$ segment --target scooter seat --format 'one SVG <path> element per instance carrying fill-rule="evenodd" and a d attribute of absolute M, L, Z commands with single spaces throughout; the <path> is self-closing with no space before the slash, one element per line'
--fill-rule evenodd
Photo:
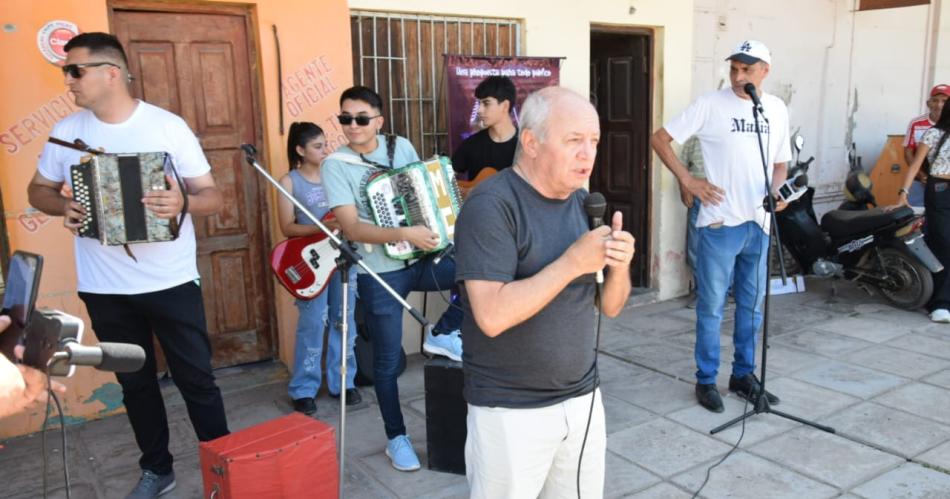
<path fill-rule="evenodd" d="M 827 213 L 821 219 L 821 228 L 834 238 L 838 238 L 863 233 L 871 233 L 881 228 L 913 217 L 914 213 L 912 208 L 904 206 L 891 211 L 885 211 L 880 208 L 875 208 L 861 211 L 841 210 L 834 210 Z"/>

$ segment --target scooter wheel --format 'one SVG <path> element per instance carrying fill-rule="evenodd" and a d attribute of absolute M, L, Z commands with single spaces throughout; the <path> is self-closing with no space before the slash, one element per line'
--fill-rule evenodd
<path fill-rule="evenodd" d="M 903 251 L 895 248 L 882 248 L 879 253 L 888 285 L 877 286 L 879 290 L 886 300 L 896 307 L 908 310 L 915 310 L 923 306 L 930 300 L 933 290 L 933 281 L 931 272 L 914 258 Z"/>

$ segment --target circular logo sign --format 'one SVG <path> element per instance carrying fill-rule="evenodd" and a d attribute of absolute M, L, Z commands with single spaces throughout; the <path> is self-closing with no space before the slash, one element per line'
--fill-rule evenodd
<path fill-rule="evenodd" d="M 61 65 L 66 57 L 64 46 L 69 40 L 78 34 L 78 29 L 75 24 L 67 21 L 59 20 L 54 20 L 46 23 L 37 33 L 37 42 L 39 50 L 45 59 L 54 64 Z"/>

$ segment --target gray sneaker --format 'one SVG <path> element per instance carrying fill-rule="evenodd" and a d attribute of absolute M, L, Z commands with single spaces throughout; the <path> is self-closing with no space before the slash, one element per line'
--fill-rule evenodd
<path fill-rule="evenodd" d="M 158 475 L 145 469 L 136 487 L 126 496 L 126 499 L 145 499 L 157 497 L 165 494 L 175 488 L 176 484 L 174 472 L 162 475 Z"/>

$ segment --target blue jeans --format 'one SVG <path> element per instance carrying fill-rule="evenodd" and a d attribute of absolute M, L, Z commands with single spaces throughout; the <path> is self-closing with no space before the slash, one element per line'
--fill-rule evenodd
<path fill-rule="evenodd" d="M 402 340 L 403 308 L 388 292 L 369 275 L 359 274 L 358 281 L 360 300 L 364 307 L 366 324 L 373 343 L 374 359 L 374 380 L 375 390 L 386 433 L 388 439 L 407 433 L 400 407 L 397 379 Z M 454 286 L 455 262 L 450 259 L 443 259 L 438 266 L 434 265 L 431 258 L 425 258 L 404 269 L 383 273 L 379 276 L 404 299 L 411 291 L 448 291 Z M 459 328 L 463 314 L 458 307 L 450 306 L 436 325 L 436 331 L 448 332 Z"/>
<path fill-rule="evenodd" d="M 321 385 L 321 361 L 325 330 L 329 331 L 326 365 L 328 390 L 334 394 L 340 394 L 340 371 L 342 335 L 342 283 L 338 273 L 334 273 L 326 290 L 314 299 L 306 301 L 300 300 L 295 301 L 299 314 L 296 332 L 296 340 L 293 372 L 288 389 L 290 397 L 294 399 L 311 397 L 315 396 Z M 347 365 L 346 389 L 355 388 L 354 380 L 357 369 L 354 348 L 357 330 L 354 318 L 354 312 L 356 301 L 356 273 L 354 268 L 350 273 L 348 292 L 348 323 L 346 359 Z"/>
<path fill-rule="evenodd" d="M 762 324 L 762 307 L 766 286 L 766 260 L 768 253 L 768 236 L 756 222 L 747 222 L 736 227 L 722 226 L 717 228 L 703 227 L 699 229 L 699 249 L 695 273 L 697 284 L 697 333 L 695 351 L 698 383 L 715 384 L 719 365 L 720 343 L 720 328 L 729 283 L 733 284 L 736 306 L 733 338 L 735 349 L 732 376 L 743 377 L 755 369 L 755 336 Z"/>

